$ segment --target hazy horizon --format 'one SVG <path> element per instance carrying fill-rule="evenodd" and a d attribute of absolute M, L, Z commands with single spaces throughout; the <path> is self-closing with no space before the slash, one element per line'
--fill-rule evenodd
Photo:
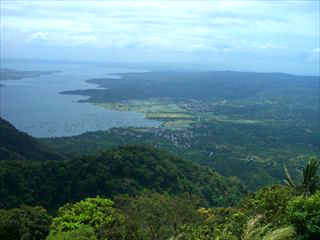
<path fill-rule="evenodd" d="M 216 68 L 217 67 L 203 63 L 177 62 L 157 62 L 153 61 L 137 62 L 119 62 L 98 60 L 98 61 L 67 60 L 59 59 L 52 59 L 12 58 L 0 58 L 0 63 L 22 63 L 27 62 L 39 64 L 53 64 L 57 63 L 62 64 L 79 65 L 83 65 L 87 64 L 96 65 L 107 67 L 112 67 L 119 68 L 128 67 L 131 69 L 137 69 L 151 71 L 156 71 L 191 72 L 228 72 L 261 73 L 275 73 L 292 75 L 301 76 L 309 76 L 320 77 L 320 72 L 313 74 L 305 74 L 293 73 L 281 71 L 258 71 L 242 69 Z"/>
<path fill-rule="evenodd" d="M 125 63 L 131 64 L 152 63 L 184 65 L 196 65 L 205 69 L 260 72 L 281 72 L 302 75 L 314 75 L 319 76 L 319 1 L 196 1 L 55 1 L 6 1 L 1 1 L 1 59 L 39 59 L 56 60 Z"/>

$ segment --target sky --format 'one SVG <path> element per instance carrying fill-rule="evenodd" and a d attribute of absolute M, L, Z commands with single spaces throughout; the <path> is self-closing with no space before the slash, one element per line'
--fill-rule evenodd
<path fill-rule="evenodd" d="M 238 0 L 230 1 L 221 0 L 217 1 L 106 1 L 29 1 L 1 0 L 1 58 L 17 58 L 92 61 L 123 62 L 147 62 L 200 64 L 208 66 L 214 70 L 229 70 L 271 72 L 282 72 L 309 75 L 319 75 L 319 0 L 310 1 L 306 0 L 292 1 L 281 0 L 277 1 L 255 0 L 243 1 Z"/>

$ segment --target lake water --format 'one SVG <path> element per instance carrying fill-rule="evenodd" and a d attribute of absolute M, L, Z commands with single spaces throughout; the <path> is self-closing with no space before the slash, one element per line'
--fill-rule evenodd
<path fill-rule="evenodd" d="M 144 114 L 132 112 L 121 112 L 103 109 L 90 103 L 79 103 L 78 100 L 87 99 L 86 96 L 69 95 L 59 94 L 60 92 L 68 90 L 85 89 L 90 89 L 97 88 L 97 85 L 86 83 L 85 80 L 92 78 L 110 77 L 112 73 L 136 72 L 141 70 L 111 68 L 90 64 L 83 65 L 75 64 L 47 64 L 2 62 L 1 68 L 8 68 L 18 70 L 29 70 L 48 71 L 59 70 L 61 72 L 50 75 L 43 75 L 37 78 L 27 78 L 20 80 L 10 80 L 0 82 L 5 86 L 0 88 L 0 109 L 1 117 L 9 121 L 19 130 L 26 132 L 35 137 L 54 137 L 78 135 L 89 131 L 106 130 L 113 127 L 156 127 L 160 125 L 159 121 L 148 120 L 144 118 Z"/>

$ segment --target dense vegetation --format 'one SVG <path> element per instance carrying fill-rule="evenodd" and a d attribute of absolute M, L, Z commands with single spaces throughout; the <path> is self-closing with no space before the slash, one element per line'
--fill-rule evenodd
<path fill-rule="evenodd" d="M 37 140 L 31 137 L 25 133 L 19 131 L 7 121 L 1 118 L 0 119 L 0 160 L 19 160 L 28 159 L 37 160 L 62 159 L 63 157 L 59 154 L 53 151 L 47 146 L 38 142 Z"/>
<path fill-rule="evenodd" d="M 1 154 L 0 169 L 0 208 L 8 208 L 17 207 L 21 204 L 41 205 L 50 209 L 54 209 L 67 202 L 77 201 L 85 197 L 100 195 L 110 197 L 120 193 L 133 194 L 145 189 L 174 194 L 185 192 L 196 195 L 211 205 L 229 205 L 235 203 L 246 192 L 236 179 L 226 179 L 211 169 L 151 147 L 141 146 L 127 146 L 116 148 L 94 155 L 86 155 L 74 158 L 64 159 L 48 150 L 45 145 L 40 144 L 37 140 L 15 129 L 10 123 L 1 119 L 0 126 L 0 146 L 6 154 Z"/>
<path fill-rule="evenodd" d="M 120 193 L 133 195 L 144 189 L 148 189 L 160 192 L 167 192 L 173 194 L 185 192 L 196 195 L 212 206 L 233 205 L 246 192 L 241 187 L 238 182 L 227 179 L 219 175 L 210 169 L 180 158 L 156 149 L 140 146 L 124 146 L 107 151 L 95 156 L 84 156 L 71 160 L 39 162 L 35 161 L 15 161 L 9 160 L 0 162 L 0 192 L 1 198 L 0 207 L 16 207 L 22 204 L 40 205 L 53 209 L 67 202 L 77 201 L 84 197 L 90 197 L 98 195 L 110 197 Z"/>
<path fill-rule="evenodd" d="M 142 192 L 135 196 L 119 195 L 111 199 L 99 197 L 85 199 L 78 202 L 65 204 L 61 207 L 53 218 L 40 207 L 31 207 L 23 206 L 16 209 L 0 210 L 0 238 L 5 239 L 28 239 L 67 240 L 71 239 L 82 240 L 112 239 L 117 240 L 198 240 L 276 240 L 317 240 L 320 236 L 320 190 L 309 196 L 299 195 L 294 188 L 279 185 L 262 189 L 245 197 L 237 207 L 219 208 L 214 207 L 202 208 L 198 198 L 187 195 L 172 195 L 146 191 Z"/>

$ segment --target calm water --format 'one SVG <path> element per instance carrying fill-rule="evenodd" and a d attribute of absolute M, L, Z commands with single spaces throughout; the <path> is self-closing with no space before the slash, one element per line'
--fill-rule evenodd
<path fill-rule="evenodd" d="M 50 64 L 2 63 L 0 67 L 21 70 L 60 70 L 61 72 L 50 75 L 44 75 L 37 78 L 27 78 L 20 80 L 1 81 L 5 87 L 0 87 L 0 103 L 1 117 L 9 121 L 17 128 L 35 137 L 53 137 L 77 135 L 88 131 L 105 130 L 114 127 L 155 127 L 160 125 L 160 122 L 145 119 L 143 114 L 131 112 L 118 112 L 101 108 L 89 103 L 77 103 L 78 100 L 87 98 L 86 96 L 64 95 L 59 93 L 66 90 L 89 89 L 97 88 L 97 86 L 92 84 L 86 83 L 85 80 L 98 77 L 107 77 L 112 73 L 135 72 L 140 70 L 125 69 L 102 67 L 92 65 Z"/>

